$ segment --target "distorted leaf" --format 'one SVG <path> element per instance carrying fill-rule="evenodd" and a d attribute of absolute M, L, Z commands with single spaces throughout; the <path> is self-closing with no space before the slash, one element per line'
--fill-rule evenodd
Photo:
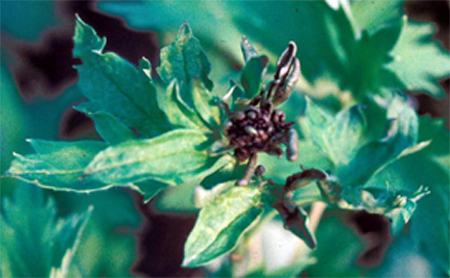
<path fill-rule="evenodd" d="M 40 140 L 29 140 L 36 153 L 34 154 L 23 156 L 15 153 L 15 159 L 12 163 L 10 168 L 4 175 L 25 181 L 46 188 L 57 190 L 84 192 L 89 192 L 95 190 L 100 190 L 108 188 L 108 184 L 90 182 L 80 179 L 85 168 L 98 153 L 106 148 L 106 144 L 102 142 L 96 141 L 60 142 L 56 142 Z"/>
<path fill-rule="evenodd" d="M 178 84 L 176 80 L 173 80 L 170 84 L 165 91 L 165 94 L 159 94 L 158 103 L 160 107 L 166 115 L 173 128 L 200 128 L 207 129 L 204 123 L 196 112 L 183 101 L 180 94 L 180 89 Z"/>
<path fill-rule="evenodd" d="M 194 36 L 191 29 L 187 23 L 184 23 L 179 30 L 176 39 L 171 45 L 166 47 L 161 50 L 161 64 L 157 70 L 162 80 L 169 84 L 173 79 L 177 79 L 181 87 L 188 86 L 193 80 L 198 79 L 201 81 L 208 90 L 212 90 L 213 84 L 208 75 L 211 70 L 211 66 L 205 53 L 198 40 Z M 192 104 L 192 100 L 187 95 L 182 94 L 183 99 L 185 97 L 188 104 Z"/>
<path fill-rule="evenodd" d="M 218 104 L 218 100 L 212 95 L 210 93 L 202 83 L 198 81 L 194 81 L 192 90 L 193 100 L 194 105 L 195 109 L 204 121 L 206 123 L 209 125 L 210 129 L 213 129 L 218 127 L 220 123 L 220 109 Z"/>
<path fill-rule="evenodd" d="M 209 157 L 206 150 L 202 150 L 202 145 L 208 144 L 207 139 L 202 131 L 183 129 L 179 129 L 164 134 L 153 139 L 129 141 L 121 144 L 109 147 L 95 156 L 84 172 L 84 179 L 104 183 L 120 184 L 135 183 L 150 179 L 169 184 L 175 185 L 196 180 L 198 182 L 206 176 L 214 172 L 230 162 L 228 157 L 213 158 Z"/>

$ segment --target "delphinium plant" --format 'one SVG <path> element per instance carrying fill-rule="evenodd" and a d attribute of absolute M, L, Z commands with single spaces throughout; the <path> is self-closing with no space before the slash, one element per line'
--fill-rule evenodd
<path fill-rule="evenodd" d="M 382 215 L 390 221 L 391 234 L 395 236 L 403 230 L 423 198 L 431 192 L 423 183 L 390 178 L 388 169 L 428 147 L 432 141 L 425 136 L 419 136 L 419 121 L 412 98 L 396 85 L 403 81 L 392 77 L 392 70 L 384 68 L 380 74 L 376 67 L 384 62 L 384 56 L 364 57 L 374 62 L 360 82 L 339 81 L 341 86 L 350 90 L 337 97 L 322 99 L 300 93 L 298 87 L 317 70 L 310 59 L 300 60 L 297 54 L 305 53 L 304 46 L 289 40 L 274 64 L 270 62 L 274 55 L 264 55 L 244 36 L 240 43 L 244 64 L 237 78 L 232 78 L 226 91 L 216 89 L 210 77 L 211 65 L 204 50 L 187 22 L 181 26 L 173 42 L 162 49 L 157 73 L 160 79 L 154 79 L 150 62 L 144 57 L 137 68 L 115 53 L 103 51 L 107 40 L 98 36 L 94 29 L 77 17 L 75 30 L 73 55 L 82 61 L 76 67 L 79 77 L 78 86 L 87 100 L 74 107 L 93 119 L 96 130 L 103 140 L 60 142 L 29 139 L 35 153 L 26 155 L 15 154 L 15 158 L 5 175 L 51 190 L 86 193 L 118 187 L 127 187 L 142 194 L 145 203 L 173 188 L 192 187 L 192 203 L 200 210 L 194 227 L 185 243 L 183 267 L 197 267 L 218 261 L 222 266 L 212 272 L 227 266 L 231 257 L 233 275 L 246 275 L 255 270 L 244 266 L 232 256 L 246 253 L 242 251 L 263 224 L 279 218 L 284 228 L 300 238 L 308 248 L 303 250 L 306 256 L 319 245 L 314 232 L 317 222 L 311 228 L 309 216 L 317 205 L 339 210 L 360 211 Z M 369 34 L 363 32 L 351 49 L 373 47 L 376 36 L 400 34 L 400 25 Z M 313 261 L 300 267 L 270 274 L 263 267 L 252 274 L 259 275 L 296 275 Z M 353 62 L 344 76 L 356 78 L 357 68 Z M 386 49 L 392 48 L 392 42 L 386 42 Z M 387 81 L 378 88 L 379 80 Z M 349 56 L 350 62 L 358 57 Z"/>

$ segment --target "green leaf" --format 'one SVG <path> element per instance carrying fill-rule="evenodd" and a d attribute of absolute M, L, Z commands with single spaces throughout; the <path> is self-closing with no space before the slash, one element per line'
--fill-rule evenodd
<path fill-rule="evenodd" d="M 317 242 L 318 242 L 317 248 L 311 255 L 317 258 L 317 263 L 306 270 L 309 276 L 314 277 L 360 277 L 363 269 L 356 264 L 358 258 L 365 248 L 365 243 L 363 239 L 357 235 L 355 230 L 348 226 L 342 213 L 333 212 L 324 214 L 316 231 Z"/>
<path fill-rule="evenodd" d="M 365 143 L 366 139 L 364 135 L 366 128 L 366 119 L 361 106 L 354 106 L 348 109 L 342 111 L 334 117 L 330 115 L 325 111 L 315 104 L 308 98 L 307 101 L 307 108 L 305 117 L 301 122 L 302 130 L 307 138 L 309 138 L 328 158 L 334 165 L 348 164 L 356 154 L 361 145 Z"/>
<path fill-rule="evenodd" d="M 225 71 L 236 72 L 235 66 L 241 64 L 241 51 L 236 45 L 244 34 L 255 44 L 264 45 L 271 54 L 278 53 L 286 47 L 286 43 L 292 40 L 300 46 L 298 50 L 298 58 L 302 61 L 303 73 L 308 82 L 312 83 L 322 77 L 331 77 L 335 80 L 342 80 L 343 68 L 346 68 L 345 60 L 348 55 L 353 54 L 345 45 L 353 43 L 354 36 L 351 24 L 343 8 L 333 9 L 323 1 L 289 1 L 281 5 L 275 1 L 254 2 L 250 1 L 230 1 L 205 3 L 189 2 L 178 3 L 170 1 L 143 1 L 131 3 L 102 3 L 99 9 L 118 15 L 126 19 L 129 25 L 136 28 L 154 30 L 160 34 L 163 39 L 168 37 L 181 21 L 188 20 L 191 27 L 196 31 L 196 35 L 201 41 L 208 53 L 211 53 L 211 58 L 217 58 L 214 62 L 214 71 L 219 67 Z M 226 87 L 229 80 L 213 71 L 211 75 L 215 81 L 222 78 L 223 84 L 217 84 Z M 183 13 L 178 12 L 182 9 Z M 200 12 L 203 16 L 199 17 Z M 220 39 L 217 39 L 219 33 Z"/>
<path fill-rule="evenodd" d="M 86 192 L 105 189 L 109 187 L 107 184 L 90 182 L 80 179 L 86 166 L 89 164 L 96 154 L 106 148 L 106 144 L 102 142 L 94 141 L 62 142 L 56 142 L 40 140 L 28 140 L 36 152 L 35 154 L 23 156 L 15 153 L 15 159 L 12 163 L 10 168 L 4 175 L 22 180 L 26 182 L 35 184 L 41 187 L 56 190 Z"/>
<path fill-rule="evenodd" d="M 339 181 L 332 177 L 329 177 L 317 183 L 324 199 L 333 205 L 346 210 L 364 210 L 370 213 L 381 214 L 391 219 L 391 229 L 393 234 L 397 235 L 409 221 L 416 207 L 417 201 L 430 193 L 429 189 L 422 186 L 415 192 L 411 193 L 411 191 L 404 193 L 390 188 L 390 184 L 391 180 L 377 180 L 376 175 L 371 178 L 375 181 L 375 189 L 368 185 L 363 189 L 359 188 L 346 187 L 340 184 Z"/>
<path fill-rule="evenodd" d="M 218 184 L 214 187 L 210 189 L 206 189 L 199 185 L 195 187 L 193 198 L 194 203 L 197 208 L 202 208 L 224 192 L 236 185 L 236 181 L 228 181 L 230 182 L 226 182 L 219 184 Z"/>
<path fill-rule="evenodd" d="M 241 79 L 241 83 L 245 91 L 245 95 L 247 99 L 252 99 L 259 94 L 263 85 L 264 77 L 265 73 L 266 73 L 269 61 L 268 57 L 264 55 L 260 56 L 251 57 L 244 67 L 242 71 Z"/>
<path fill-rule="evenodd" d="M 213 86 L 212 81 L 208 79 L 208 75 L 211 69 L 211 66 L 205 53 L 199 42 L 194 36 L 189 26 L 186 22 L 181 27 L 176 38 L 172 44 L 166 47 L 161 50 L 161 65 L 156 69 L 164 82 L 174 84 L 179 84 L 172 90 L 162 101 L 161 107 L 172 109 L 169 111 L 165 111 L 167 116 L 172 124 L 187 127 L 192 127 L 192 122 L 198 126 L 211 129 L 219 125 L 220 119 L 220 110 L 215 98 L 209 93 Z M 176 100 L 175 104 L 171 104 L 169 100 Z M 171 115 L 171 111 L 176 111 L 177 115 Z"/>
<path fill-rule="evenodd" d="M 77 66 L 79 77 L 78 85 L 84 95 L 91 101 L 112 115 L 131 128 L 135 128 L 140 135 L 146 137 L 154 137 L 168 130 L 168 126 L 164 113 L 160 110 L 156 101 L 157 97 L 156 92 L 146 68 L 136 68 L 130 63 L 117 55 L 113 53 L 102 53 L 106 40 L 99 38 L 93 29 L 78 18 L 77 17 L 74 40 L 75 44 L 74 52 L 74 56 L 81 59 L 83 63 L 81 66 Z"/>
<path fill-rule="evenodd" d="M 45 202 L 42 190 L 36 187 L 21 185 L 16 190 L 12 200 L 6 199 L 2 200 L 2 214 L 0 220 L 2 228 L 1 233 L 2 243 L 1 247 L 2 261 L 2 277 L 67 277 L 72 258 L 77 248 L 78 243 L 85 226 L 90 216 L 92 208 L 83 214 L 70 216 L 64 219 L 58 218 L 55 202 L 52 198 Z"/>
<path fill-rule="evenodd" d="M 287 159 L 280 159 L 275 156 L 263 153 L 258 155 L 258 162 L 266 168 L 266 171 L 264 177 L 270 179 L 279 184 L 284 184 L 287 177 L 301 170 L 300 164 L 301 165 L 306 168 L 330 169 L 333 165 L 329 161 L 316 146 L 309 141 L 303 140 L 299 140 L 299 158 L 297 163 L 293 163 Z"/>
<path fill-rule="evenodd" d="M 431 194 L 419 201 L 415 211 L 410 221 L 409 232 L 416 246 L 433 266 L 437 273 L 442 273 L 445 277 L 449 272 L 449 240 L 448 236 L 449 232 L 449 192 L 450 179 L 449 132 L 443 125 L 443 121 L 426 117 L 420 118 L 419 137 L 424 140 L 432 140 L 431 145 L 422 151 L 405 157 L 391 164 L 375 176 L 368 182 L 367 187 L 374 188 L 384 187 L 388 181 L 390 188 L 401 191 L 412 191 L 422 184 L 430 188 Z M 439 242 L 442 244 L 435 244 Z"/>
<path fill-rule="evenodd" d="M 378 27 L 375 31 L 371 32 L 363 31 L 354 46 L 354 54 L 350 56 L 351 69 L 347 75 L 347 79 L 343 83 L 345 88 L 349 89 L 357 99 L 362 99 L 364 95 L 371 94 L 383 94 L 383 88 L 390 90 L 394 88 L 400 89 L 404 86 L 392 70 L 386 67 L 386 64 L 390 63 L 393 59 L 390 53 L 399 39 L 400 34 L 407 20 L 400 19 Z M 364 72 L 363 77 L 355 81 L 353 76 L 362 74 L 360 72 Z"/>
<path fill-rule="evenodd" d="M 404 2 L 403 0 L 387 1 L 376 1 L 356 0 L 352 0 L 351 3 L 351 10 L 352 10 L 354 19 L 360 30 L 365 30 L 371 33 L 381 27 L 391 23 L 400 19 L 404 15 L 403 6 Z"/>
<path fill-rule="evenodd" d="M 386 67 L 395 73 L 404 85 L 407 90 L 417 92 L 424 91 L 435 97 L 440 97 L 444 96 L 444 91 L 437 82 L 440 80 L 446 78 L 450 75 L 450 56 L 449 52 L 444 50 L 438 41 L 432 39 L 432 36 L 436 33 L 432 23 L 418 23 L 409 21 L 402 30 L 399 40 L 391 54 L 395 58 Z"/>
<path fill-rule="evenodd" d="M 235 182 L 242 178 L 245 172 L 246 164 L 241 164 L 234 160 L 233 162 L 225 166 L 218 171 L 204 179 L 201 183 L 201 187 L 202 186 L 207 189 L 211 189 L 219 184 L 230 182 Z"/>
<path fill-rule="evenodd" d="M 185 246 L 183 266 L 188 267 L 195 267 L 205 264 L 218 257 L 231 251 L 236 245 L 239 239 L 244 232 L 257 218 L 262 212 L 260 206 L 260 192 L 258 188 L 250 187 L 235 187 L 222 195 L 216 198 L 202 209 L 193 230 L 189 236 Z"/>
<path fill-rule="evenodd" d="M 1 73 L 0 92 L 2 110 L 0 108 L 0 140 L 1 148 L 0 175 L 6 172 L 14 158 L 14 152 L 24 153 L 28 153 L 33 150 L 23 138 L 41 138 L 49 140 L 55 139 L 60 135 L 61 119 L 70 107 L 82 97 L 81 93 L 73 87 L 68 88 L 65 93 L 56 98 L 52 98 L 51 100 L 39 97 L 29 103 L 23 99 L 16 87 L 12 74 L 4 65 L 0 68 Z M 18 180 L 8 179 L 1 179 L 1 192 L 4 194 L 12 192 Z M 7 10 L 2 7 L 2 13 Z"/>
<path fill-rule="evenodd" d="M 98 36 L 93 28 L 82 21 L 80 17 L 77 16 L 76 18 L 74 36 L 73 38 L 75 45 L 74 44 L 73 54 L 75 57 L 79 57 L 88 56 L 94 51 L 102 51 L 106 44 L 106 38 L 102 38 L 98 37 Z"/>
<path fill-rule="evenodd" d="M 128 185 L 143 195 L 144 199 L 144 203 L 148 203 L 150 201 L 161 192 L 165 190 L 169 187 L 167 184 L 163 183 L 153 180 L 149 180 L 145 181 L 136 183 L 133 185 Z"/>
<path fill-rule="evenodd" d="M 182 184 L 184 185 L 174 186 L 169 186 L 166 190 L 162 191 L 160 195 L 156 197 L 153 203 L 156 211 L 165 213 L 184 214 L 184 215 L 189 214 L 193 215 L 197 214 L 199 209 L 194 202 L 195 198 L 195 191 L 198 184 L 192 183 Z"/>
<path fill-rule="evenodd" d="M 418 127 L 417 116 L 415 112 L 409 105 L 406 99 L 395 94 L 388 103 L 384 101 L 380 103 L 370 102 L 361 106 L 355 106 L 344 110 L 334 117 L 328 114 L 312 102 L 308 100 L 308 107 L 306 111 L 305 118 L 301 120 L 301 125 L 306 137 L 312 141 L 334 164 L 333 172 L 344 186 L 361 186 L 377 171 L 392 161 L 410 153 L 420 150 L 427 145 L 426 143 L 417 145 Z M 384 135 L 380 137 L 380 127 L 388 126 L 388 130 L 384 130 Z"/>
<path fill-rule="evenodd" d="M 100 3 L 100 9 L 125 18 L 132 27 L 155 30 L 165 40 L 180 22 L 187 19 L 193 27 L 217 67 L 236 73 L 235 66 L 240 64 L 241 54 L 236 44 L 244 33 L 255 44 L 264 45 L 273 55 L 285 47 L 286 42 L 292 40 L 299 45 L 298 57 L 302 63 L 302 73 L 305 78 L 300 86 L 307 92 L 313 94 L 335 94 L 340 91 L 350 90 L 359 100 L 367 94 L 378 94 L 381 87 L 404 89 L 425 90 L 433 95 L 443 95 L 436 81 L 449 73 L 447 63 L 438 61 L 448 61 L 448 56 L 431 40 L 419 42 L 421 36 L 408 24 L 403 30 L 411 35 L 400 35 L 394 31 L 404 15 L 402 8 L 404 1 L 391 1 L 384 3 L 377 1 L 352 1 L 350 6 L 347 1 L 290 1 L 280 5 L 275 1 L 254 2 L 250 1 L 231 1 L 204 3 L 188 2 L 178 3 L 167 1 L 146 1 L 130 3 Z M 217 85 L 225 92 L 227 78 Z M 212 72 L 215 81 L 221 78 L 216 72 Z M 398 38 L 398 42 L 391 54 L 391 43 L 395 43 Z M 391 62 L 391 55 L 398 58 Z M 221 39 L 216 39 L 219 31 Z M 198 13 L 204 15 L 199 18 Z"/>
<path fill-rule="evenodd" d="M 287 265 L 282 267 L 270 270 L 267 270 L 265 265 L 261 265 L 261 266 L 247 273 L 244 277 L 277 277 L 294 278 L 299 276 L 306 268 L 311 266 L 315 264 L 316 260 L 311 257 L 303 258 Z"/>
<path fill-rule="evenodd" d="M 149 201 L 152 198 L 160 191 L 168 186 L 156 181 L 145 181 L 136 183 L 118 184 L 113 184 L 96 181 L 88 180 L 83 177 L 85 169 L 98 153 L 104 150 L 107 146 L 105 143 L 96 141 L 60 142 L 56 142 L 40 140 L 28 140 L 36 152 L 36 154 L 23 156 L 15 153 L 15 158 L 10 168 L 5 174 L 5 176 L 15 178 L 45 188 L 61 191 L 72 191 L 80 193 L 88 193 L 101 190 L 105 190 L 115 185 L 123 185 L 139 192 L 144 195 L 145 201 Z"/>
<path fill-rule="evenodd" d="M 421 142 L 421 144 L 416 145 L 418 137 L 418 121 L 417 114 L 409 104 L 407 100 L 400 96 L 397 96 L 389 101 L 389 106 L 387 109 L 387 116 L 391 124 L 388 130 L 385 138 L 376 141 L 370 142 L 361 147 L 354 159 L 347 165 L 340 166 L 336 171 L 336 175 L 340 178 L 343 184 L 360 185 L 366 182 L 370 176 L 378 171 L 390 163 L 404 156 L 420 150 L 427 146 L 427 143 Z M 358 175 L 353 174 L 357 168 Z M 363 164 L 358 162 L 364 161 Z"/>
<path fill-rule="evenodd" d="M 175 80 L 167 87 L 165 95 L 159 94 L 158 103 L 161 109 L 165 112 L 166 116 L 171 124 L 173 128 L 194 128 L 192 129 L 200 128 L 208 130 L 204 123 L 196 111 L 195 111 L 184 102 L 180 94 L 180 90 L 178 82 Z"/>
<path fill-rule="evenodd" d="M 209 157 L 205 149 L 200 149 L 207 143 L 207 137 L 199 130 L 179 129 L 164 134 L 156 138 L 144 140 L 134 140 L 110 147 L 96 155 L 93 160 L 84 171 L 84 179 L 90 181 L 95 181 L 108 184 L 122 184 L 133 183 L 151 179 L 161 182 L 173 185 L 181 184 L 187 182 L 200 181 L 206 176 L 216 171 L 228 163 L 230 158 L 226 156 L 218 158 L 213 158 Z"/>
<path fill-rule="evenodd" d="M 210 129 L 217 128 L 220 124 L 220 109 L 218 103 L 219 100 L 212 95 L 210 93 L 200 81 L 194 81 L 192 91 L 194 106 L 196 110 L 205 122 L 209 125 Z"/>
<path fill-rule="evenodd" d="M 182 87 L 186 86 L 194 80 L 198 78 L 205 86 L 208 90 L 212 90 L 213 84 L 208 75 L 211 70 L 211 66 L 205 53 L 198 40 L 194 36 L 190 27 L 186 22 L 179 29 L 176 39 L 171 45 L 166 47 L 161 50 L 161 65 L 156 69 L 164 82 L 169 83 L 176 78 Z"/>
<path fill-rule="evenodd" d="M 108 112 L 104 111 L 99 107 L 98 103 L 88 102 L 83 102 L 78 105 L 74 108 L 77 110 L 84 113 L 88 116 L 94 120 L 95 127 L 100 136 L 109 144 L 117 144 L 132 139 L 136 139 L 136 134 L 134 134 L 132 130 L 121 122 L 114 116 Z"/>

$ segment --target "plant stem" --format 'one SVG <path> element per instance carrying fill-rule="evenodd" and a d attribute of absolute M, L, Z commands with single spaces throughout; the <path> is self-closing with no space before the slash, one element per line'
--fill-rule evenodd
<path fill-rule="evenodd" d="M 327 206 L 327 204 L 323 202 L 319 201 L 318 202 L 314 202 L 312 205 L 310 213 L 310 229 L 314 234 L 318 226 L 322 216 Z"/>

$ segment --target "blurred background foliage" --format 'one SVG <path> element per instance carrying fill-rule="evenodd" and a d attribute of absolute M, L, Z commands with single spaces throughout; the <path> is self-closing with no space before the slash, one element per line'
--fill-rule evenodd
<path fill-rule="evenodd" d="M 216 84 L 215 93 L 222 94 L 227 91 L 230 79 L 236 79 L 243 64 L 239 47 L 240 37 L 244 34 L 274 62 L 289 40 L 297 41 L 304 79 L 300 83 L 298 90 L 313 97 L 329 110 L 335 111 L 362 98 L 367 94 L 379 94 L 383 86 L 411 92 L 421 116 L 420 138 L 434 140 L 429 148 L 397 162 L 383 171 L 382 177 L 402 180 L 406 184 L 424 184 L 431 188 L 432 194 L 421 200 L 413 218 L 403 233 L 394 239 L 390 234 L 388 222 L 380 216 L 359 212 L 326 211 L 317 230 L 318 249 L 310 254 L 299 240 L 271 226 L 270 222 L 262 225 L 255 240 L 246 241 L 251 252 L 257 246 L 263 246 L 263 263 L 244 276 L 292 276 L 301 271 L 305 277 L 375 276 L 384 277 L 444 276 L 449 274 L 449 138 L 447 130 L 449 123 L 449 74 L 448 52 L 441 50 L 449 47 L 448 1 L 352 1 L 348 6 L 338 1 L 282 1 L 188 1 L 95 2 L 91 1 L 2 1 L 0 5 L 1 15 L 1 173 L 5 172 L 13 158 L 12 152 L 27 153 L 31 151 L 25 138 L 58 139 L 98 138 L 89 119 L 70 108 L 81 100 L 81 95 L 74 83 L 78 75 L 71 65 L 80 63 L 71 56 L 74 18 L 76 12 L 102 36 L 108 36 L 106 50 L 114 51 L 136 65 L 141 56 L 148 57 L 154 67 L 158 65 L 159 50 L 173 39 L 180 24 L 187 20 L 207 52 L 213 66 L 210 77 Z M 83 213 L 92 205 L 94 209 L 83 234 L 73 261 L 72 274 L 87 277 L 169 276 L 226 276 L 243 272 L 231 261 L 221 261 L 222 268 L 184 269 L 180 267 L 184 242 L 195 221 L 195 208 L 190 198 L 178 198 L 192 194 L 194 188 L 172 188 L 149 205 L 141 205 L 140 197 L 129 191 L 116 188 L 111 190 L 87 195 L 44 191 L 45 195 L 54 197 L 59 217 Z M 303 98 L 299 93 L 283 106 L 292 118 L 304 109 Z M 11 196 L 20 183 L 9 179 L 1 179 L 2 210 L 6 209 L 3 199 Z M 422 22 L 403 22 L 405 10 L 409 17 Z M 304 146 L 306 156 L 316 151 L 309 146 Z M 305 251 L 300 257 L 296 248 Z M 374 188 L 381 183 L 371 181 Z M 285 165 L 268 165 L 275 168 Z M 401 51 L 402 60 L 396 56 Z M 275 238 L 277 244 L 269 244 Z"/>

